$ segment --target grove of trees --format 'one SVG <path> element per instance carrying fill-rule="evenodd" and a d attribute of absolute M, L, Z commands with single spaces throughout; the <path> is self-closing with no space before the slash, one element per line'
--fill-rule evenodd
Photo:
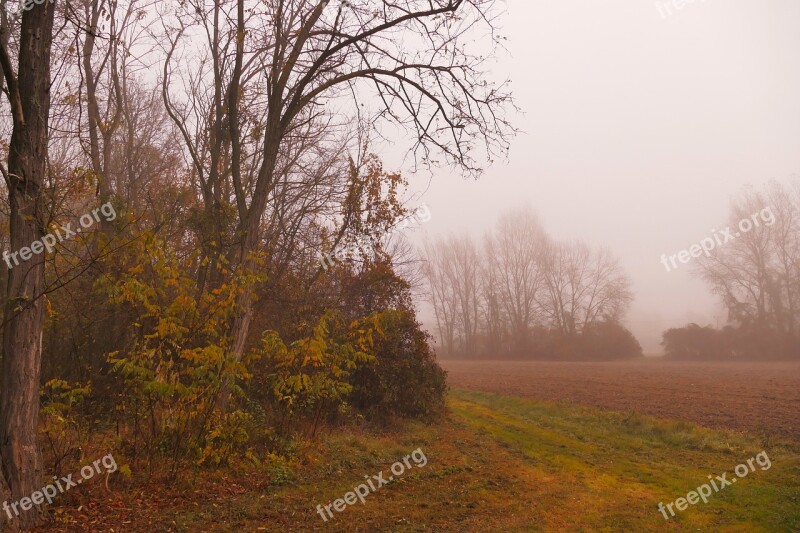
<path fill-rule="evenodd" d="M 762 190 L 748 189 L 732 202 L 727 224 L 731 228 L 737 228 L 740 222 L 760 213 L 761 222 L 748 231 L 736 231 L 736 238 L 716 247 L 709 255 L 699 257 L 695 271 L 719 297 L 728 314 L 728 326 L 719 330 L 694 324 L 665 331 L 663 343 L 667 356 L 680 359 L 766 360 L 800 358 L 800 183 L 795 181 L 788 183 L 773 182 Z"/>
<path fill-rule="evenodd" d="M 391 134 L 399 144 L 410 139 L 410 160 L 418 169 L 448 164 L 475 176 L 489 160 L 506 152 L 513 131 L 504 114 L 513 104 L 505 85 L 491 83 L 486 64 L 499 37 L 494 28 L 496 0 L 351 0 L 342 3 L 325 0 L 44 0 L 19 11 L 15 2 L 0 0 L 0 63 L 4 99 L 0 113 L 2 172 L 6 189 L 2 251 L 16 253 L 108 201 L 119 215 L 58 245 L 54 252 L 37 254 L 2 272 L 5 280 L 0 421 L 0 496 L 13 502 L 31 494 L 88 446 L 106 444 L 132 470 L 153 472 L 160 463 L 174 471 L 188 464 L 217 465 L 243 454 L 280 448 L 294 435 L 314 436 L 320 426 L 359 413 L 370 417 L 433 416 L 442 405 L 445 383 L 411 305 L 409 282 L 395 271 L 391 252 L 378 245 L 325 271 L 318 254 L 367 238 L 377 241 L 406 215 L 403 175 L 386 170 L 374 147 Z M 32 527 L 47 518 L 46 504 L 2 525 L 9 530 Z M 487 41 L 474 51 L 475 35 Z"/>
<path fill-rule="evenodd" d="M 556 242 L 548 236 L 531 210 L 520 210 L 505 214 L 479 244 L 467 236 L 454 236 L 427 243 L 425 247 L 425 272 L 430 288 L 430 301 L 434 311 L 439 351 L 443 357 L 500 359 L 504 358 L 569 360 L 629 358 L 641 355 L 641 348 L 633 335 L 619 323 L 632 300 L 629 281 L 617 260 L 605 249 L 594 250 L 582 242 Z"/>

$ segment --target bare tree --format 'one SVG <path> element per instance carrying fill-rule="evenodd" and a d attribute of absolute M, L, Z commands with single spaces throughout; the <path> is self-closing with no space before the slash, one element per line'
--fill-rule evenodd
<path fill-rule="evenodd" d="M 77 21 L 76 44 L 82 44 L 81 49 L 82 83 L 85 88 L 87 107 L 86 119 L 89 137 L 88 148 L 92 169 L 98 182 L 98 191 L 102 201 L 107 200 L 110 193 L 108 171 L 111 162 L 112 138 L 122 122 L 123 99 L 122 84 L 120 76 L 119 53 L 119 34 L 117 26 L 117 3 L 109 0 L 86 0 L 83 5 L 84 11 L 81 18 Z M 102 104 L 99 93 L 104 87 L 100 84 L 107 79 L 107 96 Z M 128 10 L 123 20 L 127 21 L 133 12 L 135 1 L 128 4 Z M 101 47 L 96 46 L 99 38 L 106 46 Z M 109 25 L 107 29 L 101 27 L 101 20 Z M 103 29 L 107 30 L 107 35 L 100 35 Z"/>
<path fill-rule="evenodd" d="M 720 296 L 728 311 L 730 321 L 749 332 L 752 337 L 779 339 L 776 350 L 792 350 L 800 323 L 800 199 L 800 188 L 796 182 L 789 186 L 773 183 L 764 191 L 748 190 L 732 203 L 729 219 L 729 234 L 736 233 L 735 238 L 718 246 L 707 256 L 698 258 L 697 273 L 710 284 L 714 293 Z"/>
<path fill-rule="evenodd" d="M 466 357 L 474 357 L 477 353 L 477 344 L 480 321 L 480 279 L 481 259 L 474 243 L 466 234 L 459 237 L 454 236 L 436 241 L 432 246 L 438 251 L 428 259 L 439 262 L 435 267 L 443 282 L 450 286 L 451 290 L 439 294 L 448 296 L 453 300 L 446 305 L 454 311 L 455 334 L 458 341 L 453 348 Z"/>
<path fill-rule="evenodd" d="M 619 264 L 607 250 L 592 251 L 585 243 L 554 243 L 548 250 L 546 271 L 548 302 L 545 307 L 552 326 L 566 336 L 576 336 L 585 331 L 587 327 L 599 321 L 617 322 L 632 301 L 629 283 Z"/>
<path fill-rule="evenodd" d="M 496 291 L 506 319 L 514 352 L 521 353 L 527 349 L 532 327 L 543 322 L 543 309 L 542 305 L 545 280 L 545 256 L 548 244 L 548 239 L 535 214 L 529 209 L 511 212 L 501 217 L 486 249 L 488 255 L 486 261 L 493 265 L 496 284 Z"/>
<path fill-rule="evenodd" d="M 498 271 L 494 259 L 496 255 L 494 243 L 490 235 L 486 235 L 483 240 L 483 253 L 484 257 L 481 263 L 481 285 L 480 289 L 482 300 L 482 309 L 484 321 L 484 335 L 486 347 L 496 356 L 508 351 L 509 347 L 505 345 L 508 336 L 506 315 L 503 310 L 498 279 Z"/>
<path fill-rule="evenodd" d="M 436 244 L 432 242 L 425 242 L 425 258 L 423 269 L 428 280 L 430 288 L 430 302 L 433 308 L 440 342 L 441 342 L 443 355 L 452 356 L 456 354 L 457 306 L 457 300 L 456 289 L 452 282 L 452 277 L 449 272 L 450 268 L 448 264 L 449 259 L 446 253 Z"/>

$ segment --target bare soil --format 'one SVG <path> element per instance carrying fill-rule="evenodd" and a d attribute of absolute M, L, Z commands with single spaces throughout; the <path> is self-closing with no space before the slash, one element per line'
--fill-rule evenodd
<path fill-rule="evenodd" d="M 583 363 L 483 361 L 440 361 L 448 373 L 448 384 L 454 388 L 484 391 L 533 399 L 589 406 L 622 411 L 634 411 L 662 418 L 689 420 L 706 426 L 789 438 L 800 441 L 800 363 L 771 362 L 766 363 L 672 362 L 645 359 L 636 361 Z"/>

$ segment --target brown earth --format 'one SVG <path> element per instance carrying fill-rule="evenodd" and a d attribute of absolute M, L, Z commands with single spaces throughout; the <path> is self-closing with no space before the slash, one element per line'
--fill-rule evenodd
<path fill-rule="evenodd" d="M 637 361 L 584 363 L 544 362 L 440 361 L 448 373 L 448 384 L 454 388 L 484 391 L 541 400 L 589 406 L 622 411 L 634 411 L 662 418 L 683 419 L 709 427 L 730 429 L 800 440 L 800 363 L 756 363 L 670 362 L 646 359 Z"/>

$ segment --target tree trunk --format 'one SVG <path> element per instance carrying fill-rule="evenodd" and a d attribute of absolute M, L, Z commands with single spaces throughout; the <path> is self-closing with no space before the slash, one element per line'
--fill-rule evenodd
<path fill-rule="evenodd" d="M 44 254 L 27 254 L 28 260 L 21 258 L 18 266 L 11 260 L 3 334 L 2 387 L 0 391 L 0 453 L 6 492 L 10 488 L 12 502 L 28 496 L 41 488 L 44 475 L 38 440 L 39 393 L 44 302 L 42 295 L 44 283 Z M 49 1 L 24 12 L 20 42 L 18 79 L 14 80 L 6 52 L 3 61 L 14 121 L 9 153 L 7 181 L 10 207 L 10 250 L 12 254 L 31 245 L 43 237 L 42 188 L 47 168 L 48 126 L 50 99 L 50 57 L 54 16 L 54 3 Z M 44 520 L 44 506 L 37 506 L 9 520 L 9 529 L 31 528 Z"/>
<path fill-rule="evenodd" d="M 278 157 L 278 140 L 271 143 L 268 139 L 264 163 L 261 168 L 255 193 L 249 210 L 240 251 L 241 274 L 250 274 L 258 266 L 251 255 L 257 248 L 261 232 L 261 220 L 266 209 L 267 201 L 274 179 L 274 174 Z M 243 357 L 253 315 L 253 308 L 255 301 L 254 287 L 247 286 L 237 300 L 237 309 L 231 328 L 231 356 L 234 362 L 239 363 Z M 227 406 L 233 381 L 233 377 L 228 373 L 223 381 L 217 405 L 223 409 Z M 278 139 L 279 135 L 275 135 L 271 138 Z"/>

